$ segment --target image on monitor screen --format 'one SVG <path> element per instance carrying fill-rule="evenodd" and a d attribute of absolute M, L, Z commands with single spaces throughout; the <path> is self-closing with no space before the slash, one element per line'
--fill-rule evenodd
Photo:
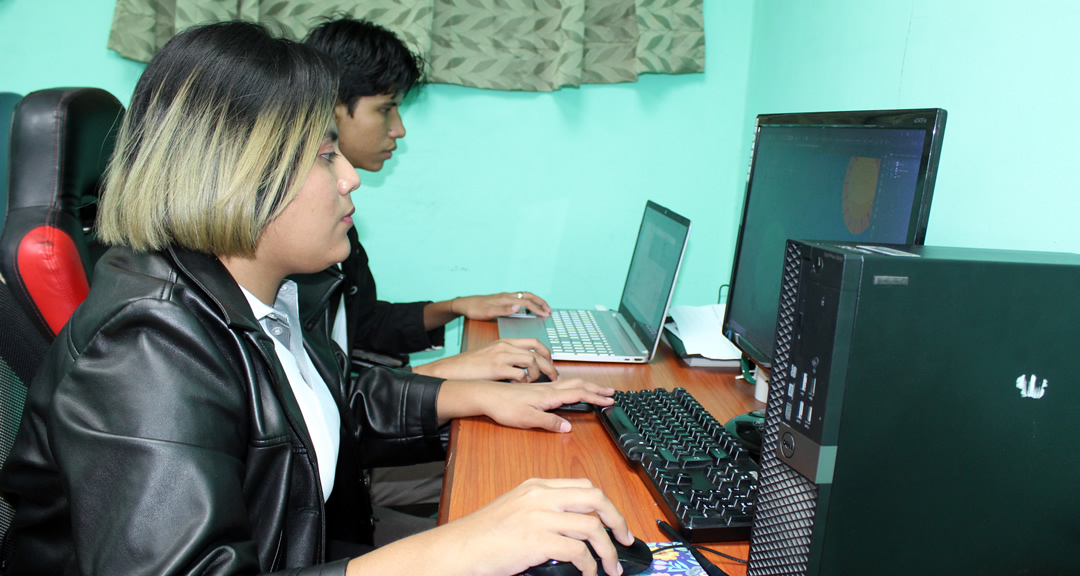
<path fill-rule="evenodd" d="M 757 364 L 769 368 L 772 360 L 785 243 L 788 239 L 866 242 L 911 245 L 924 241 L 946 117 L 945 109 L 836 112 L 761 115 L 757 118 L 751 162 L 727 299 L 724 334 Z"/>

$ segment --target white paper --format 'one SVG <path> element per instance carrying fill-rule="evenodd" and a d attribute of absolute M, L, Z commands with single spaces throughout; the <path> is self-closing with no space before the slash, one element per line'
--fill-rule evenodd
<path fill-rule="evenodd" d="M 741 358 L 741 351 L 722 334 L 725 306 L 717 304 L 704 306 L 672 306 L 669 312 L 677 327 L 677 335 L 681 339 L 687 354 L 698 354 L 707 358 L 718 360 L 736 360 Z"/>

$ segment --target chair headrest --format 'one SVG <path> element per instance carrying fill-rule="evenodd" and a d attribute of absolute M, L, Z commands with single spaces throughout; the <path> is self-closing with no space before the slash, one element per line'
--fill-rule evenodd
<path fill-rule="evenodd" d="M 112 94 L 98 88 L 57 88 L 33 92 L 24 97 L 15 110 L 11 139 L 11 158 L 12 170 L 9 209 L 39 206 L 50 206 L 69 211 L 89 203 L 96 203 L 102 175 L 110 157 L 124 109 Z"/>
<path fill-rule="evenodd" d="M 56 88 L 29 93 L 17 104 L 12 122 L 10 146 L 10 181 L 7 218 L 0 240 L 0 268 L 15 298 L 46 335 L 53 337 L 86 295 L 93 266 L 103 249 L 96 241 L 93 230 L 97 203 L 104 172 L 112 152 L 124 109 L 118 100 L 108 92 L 95 88 Z"/>

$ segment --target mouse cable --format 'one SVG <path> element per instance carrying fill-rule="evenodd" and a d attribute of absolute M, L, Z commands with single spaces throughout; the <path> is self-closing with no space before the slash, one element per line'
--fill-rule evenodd
<path fill-rule="evenodd" d="M 697 545 L 691 545 L 696 548 L 724 558 L 734 562 L 744 564 L 748 564 L 748 561 L 740 558 L 735 557 L 711 548 L 705 546 Z"/>
<path fill-rule="evenodd" d="M 691 547 L 711 553 L 737 563 L 748 564 L 748 561 L 719 551 L 708 547 L 694 544 L 690 544 L 682 542 L 681 537 L 674 529 L 671 525 L 662 520 L 656 521 L 660 527 L 668 536 L 678 540 L 679 544 L 671 546 L 670 548 L 687 547 Z"/>
<path fill-rule="evenodd" d="M 682 546 L 686 548 L 706 573 L 709 576 L 729 576 L 728 574 L 705 557 L 699 550 L 702 547 L 685 542 L 675 529 L 664 520 L 657 520 L 657 524 L 662 531 L 674 540 L 682 542 Z M 736 560 L 724 554 L 720 555 Z M 717 551 L 710 550 L 712 553 Z"/>
<path fill-rule="evenodd" d="M 747 561 L 721 552 L 705 546 L 697 545 L 691 545 L 699 550 L 711 553 L 715 555 L 721 556 L 731 561 L 738 563 L 747 564 Z M 683 548 L 688 548 L 688 545 L 682 542 L 678 542 L 663 546 L 659 546 L 653 550 L 653 553 Z"/>

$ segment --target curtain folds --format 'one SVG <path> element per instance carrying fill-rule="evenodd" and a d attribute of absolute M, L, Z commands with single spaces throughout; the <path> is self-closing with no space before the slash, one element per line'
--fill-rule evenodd
<path fill-rule="evenodd" d="M 194 24 L 239 19 L 260 22 L 299 39 L 324 16 L 341 13 L 368 19 L 395 31 L 429 62 L 428 77 L 433 82 L 502 90 L 549 91 L 582 84 L 632 82 L 642 73 L 678 74 L 703 72 L 705 61 L 703 0 L 358 0 L 348 1 L 298 0 L 117 0 L 108 46 L 129 59 L 147 62 L 174 34 Z"/>

